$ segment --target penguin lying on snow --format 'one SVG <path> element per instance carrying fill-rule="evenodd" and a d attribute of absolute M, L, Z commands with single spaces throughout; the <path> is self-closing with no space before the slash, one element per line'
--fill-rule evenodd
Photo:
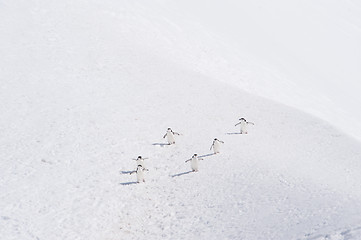
<path fill-rule="evenodd" d="M 248 134 L 247 129 L 247 125 L 249 124 L 253 125 L 255 124 L 251 122 L 247 122 L 245 118 L 240 118 L 239 120 L 241 121 L 234 126 L 240 125 L 241 129 L 240 127 L 240 134 Z"/>
<path fill-rule="evenodd" d="M 163 137 L 163 138 L 167 137 L 167 140 L 169 145 L 174 144 L 175 144 L 174 134 L 175 135 L 180 135 L 179 133 L 173 132 L 171 128 L 168 128 L 166 133 Z"/>
<path fill-rule="evenodd" d="M 187 162 L 191 161 L 191 168 L 193 172 L 197 172 L 198 170 L 198 166 L 199 160 L 203 160 L 203 159 L 198 157 L 197 154 L 194 154 L 191 159 L 186 160 L 185 162 Z"/>
<path fill-rule="evenodd" d="M 211 144 L 210 151 L 213 147 L 214 153 L 215 154 L 220 153 L 220 147 L 221 143 L 224 144 L 224 142 L 215 138 L 213 141 L 212 146 Z"/>
<path fill-rule="evenodd" d="M 143 166 L 139 165 L 138 165 L 137 169 L 129 174 L 131 175 L 135 173 L 137 174 L 137 183 L 144 182 L 145 182 L 144 175 L 144 171 L 149 171 L 149 170 L 144 168 Z"/>

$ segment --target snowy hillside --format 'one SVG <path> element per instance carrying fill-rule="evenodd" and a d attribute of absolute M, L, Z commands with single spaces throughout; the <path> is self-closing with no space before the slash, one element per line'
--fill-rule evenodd
<path fill-rule="evenodd" d="M 174 10 L 181 11 L 187 14 L 187 19 L 194 19 L 202 24 L 209 32 L 222 37 L 221 42 L 228 43 L 233 42 L 232 49 L 241 59 L 246 55 L 251 55 L 253 60 L 246 63 L 254 67 L 245 71 L 242 62 L 231 61 L 236 67 L 237 74 L 229 75 L 225 81 L 253 93 L 282 102 L 317 116 L 327 121 L 353 136 L 361 140 L 361 113 L 359 93 L 361 89 L 360 81 L 361 77 L 361 3 L 357 0 L 340 1 L 336 0 L 314 0 L 298 1 L 279 0 L 271 1 L 266 0 L 250 1 L 227 0 L 223 1 L 197 1 L 186 0 L 182 1 L 166 1 Z"/>
<path fill-rule="evenodd" d="M 182 12 L 175 13 L 169 2 L 150 3 L 146 1 L 27 1 L 3 1 L 0 5 L 0 113 L 0 233 L 1 239 L 66 239 L 248 239 L 361 239 L 361 148 L 358 142 L 324 121 L 297 110 L 250 93 L 251 86 L 245 80 L 236 87 L 225 79 L 233 74 L 256 72 L 257 66 L 266 67 L 248 53 L 238 60 L 227 45 L 223 45 L 210 33 L 185 18 Z M 127 174 L 137 168 L 133 159 L 139 155 L 146 157 L 146 183 L 136 184 L 136 176 Z M 247 135 L 237 134 L 240 128 L 234 126 L 241 116 L 254 123 Z M 196 152 L 204 158 L 197 173 L 190 172 L 190 163 L 185 163 Z M 168 127 L 183 135 L 176 136 L 176 144 L 168 146 L 162 137 Z M 220 154 L 212 155 L 209 149 L 215 137 L 225 141 Z M 241 63 L 236 70 L 233 63 Z"/>

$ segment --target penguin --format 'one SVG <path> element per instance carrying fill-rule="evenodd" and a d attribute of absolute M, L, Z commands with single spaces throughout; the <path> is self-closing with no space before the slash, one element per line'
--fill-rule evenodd
<path fill-rule="evenodd" d="M 149 170 L 144 168 L 142 165 L 138 165 L 136 170 L 130 173 L 130 175 L 134 174 L 135 172 L 137 175 L 137 183 L 144 182 L 145 182 L 144 175 L 144 171 L 149 171 Z"/>
<path fill-rule="evenodd" d="M 132 159 L 136 161 L 137 166 L 139 166 L 139 165 L 143 167 L 145 167 L 144 162 L 145 159 L 149 159 L 147 158 L 142 158 L 142 156 L 138 156 L 138 158 L 136 159 Z"/>
<path fill-rule="evenodd" d="M 221 143 L 224 144 L 224 142 L 215 138 L 213 141 L 212 146 L 211 144 L 210 151 L 213 147 L 214 154 L 220 153 L 220 147 Z"/>
<path fill-rule="evenodd" d="M 199 160 L 203 160 L 203 159 L 198 157 L 197 154 L 194 154 L 191 159 L 186 160 L 185 162 L 187 162 L 191 161 L 191 168 L 193 172 L 198 172 L 198 166 Z"/>
<path fill-rule="evenodd" d="M 239 121 L 241 121 L 234 126 L 240 125 L 241 126 L 240 130 L 240 134 L 248 134 L 247 129 L 247 125 L 252 124 L 250 125 L 254 125 L 255 124 L 251 122 L 247 122 L 245 118 L 240 118 Z"/>
<path fill-rule="evenodd" d="M 180 135 L 179 133 L 173 132 L 171 128 L 168 128 L 166 133 L 163 137 L 163 138 L 167 137 L 168 145 L 175 144 L 174 134 L 175 135 Z"/>

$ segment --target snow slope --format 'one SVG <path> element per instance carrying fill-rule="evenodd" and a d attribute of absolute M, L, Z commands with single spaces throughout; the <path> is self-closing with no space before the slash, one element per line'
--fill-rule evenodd
<path fill-rule="evenodd" d="M 360 144 L 324 121 L 283 105 L 245 92 L 225 83 L 221 70 L 231 69 L 225 60 L 229 57 L 227 48 L 221 56 L 223 45 L 212 51 L 215 41 L 205 42 L 211 37 L 200 31 L 190 33 L 189 23 L 175 24 L 179 19 L 164 5 L 144 2 L 92 1 L 69 1 L 58 2 L 38 1 L 6 1 L 1 3 L 1 31 L 0 48 L 1 54 L 0 63 L 0 110 L 2 114 L 0 121 L 0 233 L 1 239 L 266 239 L 361 239 L 361 228 Z M 135 176 L 127 174 L 136 168 L 133 158 L 139 155 L 147 157 L 146 184 L 135 184 Z M 199 173 L 189 173 L 190 165 L 183 162 L 195 153 L 204 156 Z M 175 146 L 167 146 L 162 138 L 168 126 L 181 134 Z M 241 116 L 256 124 L 250 127 L 248 136 L 236 134 L 239 129 L 234 125 Z M 210 155 L 209 148 L 215 136 L 225 142 L 220 155 Z M 254 71 L 245 65 L 244 71 Z"/>
<path fill-rule="evenodd" d="M 361 116 L 359 92 L 360 92 L 361 64 L 361 5 L 359 1 L 355 0 L 340 1 L 336 0 L 291 1 L 283 0 L 270 1 L 264 0 L 250 1 L 227 0 L 223 1 L 165 1 L 172 9 L 184 12 L 189 19 L 194 19 L 203 25 L 205 29 L 222 38 L 221 42 L 226 44 L 233 43 L 231 49 L 241 58 L 249 54 L 253 59 L 254 71 L 244 71 L 242 62 L 235 64 L 239 71 L 235 74 L 228 77 L 225 81 L 248 91 L 289 105 L 310 113 L 327 121 L 361 141 Z"/>

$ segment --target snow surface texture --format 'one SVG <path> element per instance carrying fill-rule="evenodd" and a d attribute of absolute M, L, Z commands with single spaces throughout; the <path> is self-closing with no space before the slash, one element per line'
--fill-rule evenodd
<path fill-rule="evenodd" d="M 0 3 L 0 82 L 0 133 L 0 239 L 91 239 L 318 239 L 361 239 L 361 152 L 360 143 L 321 120 L 294 109 L 245 92 L 225 83 L 223 71 L 229 70 L 228 74 L 235 73 L 224 59 L 232 58 L 224 47 L 205 40 L 213 38 L 200 30 L 191 33 L 190 23 L 175 24 L 181 17 L 172 13 L 165 3 L 102 1 L 4 1 Z M 145 160 L 149 172 L 145 173 L 146 184 L 135 184 L 136 176 L 127 174 L 137 168 L 134 159 L 139 155 L 150 158 Z M 234 126 L 241 116 L 256 124 L 249 127 L 247 136 L 238 134 L 239 128 Z M 191 173 L 189 163 L 183 163 L 197 152 L 204 160 L 200 161 L 199 172 Z M 183 135 L 176 137 L 176 144 L 168 146 L 162 137 L 168 127 Z M 209 149 L 215 136 L 224 141 L 220 154 L 212 155 Z M 257 71 L 245 62 L 238 71 Z"/>

